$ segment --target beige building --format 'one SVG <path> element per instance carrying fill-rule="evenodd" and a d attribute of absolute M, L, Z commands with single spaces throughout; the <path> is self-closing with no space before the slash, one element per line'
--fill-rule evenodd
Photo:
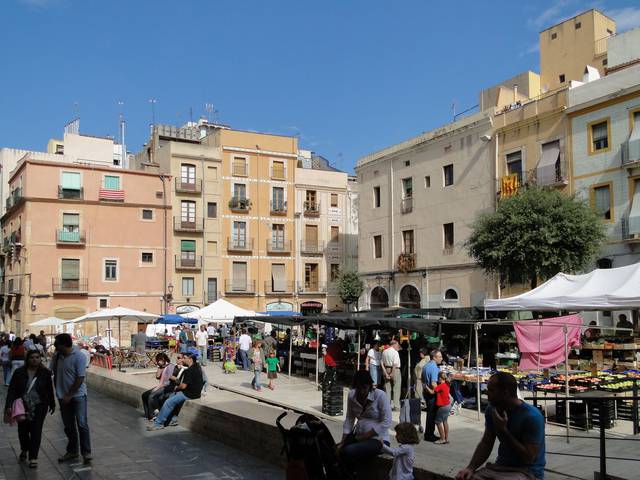
<path fill-rule="evenodd" d="M 359 243 L 358 270 L 366 284 L 366 292 L 361 301 L 362 308 L 381 309 L 391 305 L 412 308 L 468 307 L 481 305 L 484 298 L 495 294 L 496 282 L 486 277 L 467 254 L 464 245 L 470 231 L 470 224 L 479 213 L 491 211 L 494 207 L 495 186 L 494 153 L 490 140 L 492 132 L 491 116 L 487 113 L 477 113 L 360 159 L 356 166 L 359 188 Z"/>
<path fill-rule="evenodd" d="M 155 175 L 103 166 L 36 160 L 27 155 L 20 160 L 10 179 L 11 192 L 7 210 L 2 219 L 4 272 L 2 286 L 2 311 L 5 327 L 19 334 L 29 328 L 31 322 L 50 316 L 69 319 L 103 308 L 120 306 L 157 313 L 161 311 L 169 277 L 171 248 L 165 222 L 171 213 L 170 191 L 165 192 L 163 185 L 168 180 Z M 105 335 L 106 323 L 91 323 L 77 325 L 81 335 Z M 136 325 L 122 325 L 122 342 L 127 345 Z"/>
<path fill-rule="evenodd" d="M 295 220 L 296 237 L 300 239 L 296 255 L 297 299 L 298 306 L 301 312 L 343 311 L 344 305 L 338 294 L 336 281 L 339 270 L 357 271 L 357 234 L 358 222 L 354 214 L 357 210 L 357 191 L 355 179 L 329 165 L 327 160 L 309 151 L 301 150 L 295 174 L 296 203 Z"/>
<path fill-rule="evenodd" d="M 185 313 L 209 304 L 218 298 L 221 286 L 223 267 L 219 252 L 223 247 L 222 224 L 219 211 L 222 205 L 222 152 L 217 134 L 207 135 L 207 131 L 194 124 L 179 128 L 163 125 L 153 126 L 151 140 L 132 162 L 132 169 L 160 173 L 171 176 L 171 183 L 166 185 L 171 194 L 173 216 L 170 221 L 173 256 L 171 263 L 172 268 L 171 285 L 173 300 L 167 310 L 172 313 Z"/>

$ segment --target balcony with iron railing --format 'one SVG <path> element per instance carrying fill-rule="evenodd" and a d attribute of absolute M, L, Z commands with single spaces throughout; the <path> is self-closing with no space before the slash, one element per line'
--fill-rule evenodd
<path fill-rule="evenodd" d="M 174 231 L 183 232 L 189 232 L 198 233 L 203 231 L 204 227 L 204 223 L 203 218 L 197 218 L 193 217 L 189 218 L 184 218 L 180 216 L 174 216 Z"/>
<path fill-rule="evenodd" d="M 175 266 L 176 270 L 202 270 L 202 256 L 198 255 L 194 256 L 182 254 L 175 254 Z"/>
<path fill-rule="evenodd" d="M 71 199 L 69 200 L 83 199 L 84 195 L 84 192 L 82 187 L 75 189 L 63 188 L 65 187 L 58 185 L 58 199 Z"/>
<path fill-rule="evenodd" d="M 292 244 L 291 240 L 279 239 L 266 239 L 266 249 L 268 253 L 275 254 L 290 253 L 291 251 Z"/>
<path fill-rule="evenodd" d="M 640 218 L 630 218 L 629 215 L 626 215 L 621 218 L 621 240 L 628 243 L 640 243 Z"/>
<path fill-rule="evenodd" d="M 528 170 L 524 172 L 513 173 L 502 176 L 499 181 L 498 190 L 501 197 L 508 197 L 517 193 L 520 189 L 528 186 L 535 185 L 542 187 L 555 187 L 562 188 L 568 184 L 568 180 L 566 172 L 566 162 L 560 161 L 555 164 L 535 169 Z"/>
<path fill-rule="evenodd" d="M 227 251 L 244 252 L 252 252 L 254 247 L 254 243 L 253 238 L 236 238 L 228 237 L 227 242 Z"/>
<path fill-rule="evenodd" d="M 255 284 L 255 280 L 246 280 L 227 279 L 225 282 L 225 293 L 228 295 L 253 295 L 256 293 Z"/>
<path fill-rule="evenodd" d="M 339 237 L 336 238 L 331 238 L 327 243 L 327 249 L 326 247 L 327 252 L 336 253 L 342 252 L 343 244 Z"/>
<path fill-rule="evenodd" d="M 241 213 L 247 213 L 250 209 L 252 204 L 251 200 L 245 197 L 235 197 L 235 196 L 230 199 L 228 204 L 229 208 L 232 212 Z"/>
<path fill-rule="evenodd" d="M 324 252 L 324 242 L 320 241 L 311 241 L 303 240 L 300 244 L 300 253 L 307 255 L 322 255 Z"/>
<path fill-rule="evenodd" d="M 303 282 L 298 282 L 298 294 L 326 294 L 327 290 L 327 282 L 311 281 L 305 281 Z"/>
<path fill-rule="evenodd" d="M 621 157 L 623 166 L 627 166 L 633 164 L 636 166 L 640 161 L 640 139 L 633 139 L 625 141 L 621 145 Z M 640 128 L 639 124 L 636 128 Z"/>
<path fill-rule="evenodd" d="M 56 229 L 56 241 L 57 245 L 61 245 L 82 246 L 86 245 L 86 239 L 85 232 L 81 230 L 70 231 L 63 229 Z"/>
<path fill-rule="evenodd" d="M 401 204 L 400 206 L 401 212 L 402 214 L 406 214 L 412 212 L 413 208 L 413 198 L 411 197 L 406 197 L 401 200 Z"/>
<path fill-rule="evenodd" d="M 13 278 L 7 281 L 6 284 L 5 291 L 6 295 L 16 296 L 22 294 L 22 283 L 21 278 Z"/>
<path fill-rule="evenodd" d="M 320 215 L 320 204 L 318 201 L 312 200 L 308 200 L 304 202 L 304 214 L 305 216 L 316 217 Z"/>
<path fill-rule="evenodd" d="M 17 187 L 11 191 L 6 201 L 6 207 L 7 211 L 9 209 L 18 203 L 22 198 L 22 189 L 21 187 Z"/>
<path fill-rule="evenodd" d="M 291 281 L 265 281 L 264 286 L 264 291 L 266 295 L 290 295 L 294 293 L 295 287 L 295 283 Z"/>
<path fill-rule="evenodd" d="M 273 201 L 273 199 L 270 203 L 270 211 L 272 215 L 285 215 L 287 212 L 287 202 L 282 200 Z"/>
<path fill-rule="evenodd" d="M 202 180 L 196 179 L 191 180 L 187 181 L 181 178 L 175 178 L 175 189 L 176 193 L 187 193 L 200 194 L 202 190 Z"/>
<path fill-rule="evenodd" d="M 88 295 L 88 278 L 52 278 L 52 290 L 53 294 L 65 294 Z"/>

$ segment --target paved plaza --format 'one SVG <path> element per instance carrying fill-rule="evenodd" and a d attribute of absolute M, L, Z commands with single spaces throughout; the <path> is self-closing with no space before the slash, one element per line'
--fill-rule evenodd
<path fill-rule="evenodd" d="M 89 391 L 89 418 L 94 459 L 91 466 L 84 466 L 81 461 L 59 465 L 56 458 L 64 452 L 66 440 L 58 411 L 52 416 L 46 418 L 38 470 L 32 470 L 18 463 L 19 447 L 16 428 L 3 424 L 0 428 L 0 480 L 36 479 L 40 480 L 101 479 L 128 479 L 145 480 L 168 479 L 218 480 L 282 479 L 284 474 L 282 470 L 223 444 L 193 433 L 181 427 L 173 427 L 160 432 L 149 433 L 145 431 L 146 422 L 136 409 L 93 390 Z M 4 405 L 5 387 L 0 387 L 2 405 Z"/>

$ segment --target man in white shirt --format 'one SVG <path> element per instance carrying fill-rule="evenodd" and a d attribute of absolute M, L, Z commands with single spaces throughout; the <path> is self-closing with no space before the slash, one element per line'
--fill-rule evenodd
<path fill-rule="evenodd" d="M 195 336 L 196 341 L 196 345 L 199 351 L 200 355 L 200 362 L 202 366 L 206 365 L 208 345 L 208 334 L 205 325 L 201 325 Z"/>
<path fill-rule="evenodd" d="M 213 324 L 214 323 L 209 323 L 207 327 L 207 333 L 210 338 L 215 337 L 216 335 L 216 330 Z"/>
<path fill-rule="evenodd" d="M 243 329 L 240 337 L 239 338 L 239 348 L 238 353 L 243 366 L 243 370 L 250 370 L 250 363 L 248 353 L 252 345 L 252 341 L 251 337 L 247 334 L 247 330 Z"/>
<path fill-rule="evenodd" d="M 382 352 L 382 361 L 384 384 L 384 389 L 388 397 L 389 401 L 393 406 L 393 410 L 400 410 L 401 379 L 401 366 L 399 354 L 400 346 L 396 340 L 392 340 L 389 347 Z"/>

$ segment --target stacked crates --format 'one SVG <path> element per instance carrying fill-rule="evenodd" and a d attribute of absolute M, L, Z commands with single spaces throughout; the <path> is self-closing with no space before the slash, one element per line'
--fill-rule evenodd
<path fill-rule="evenodd" d="M 327 368 L 322 385 L 322 413 L 333 416 L 340 416 L 343 412 L 343 390 L 337 381 L 337 377 L 335 368 Z"/>

